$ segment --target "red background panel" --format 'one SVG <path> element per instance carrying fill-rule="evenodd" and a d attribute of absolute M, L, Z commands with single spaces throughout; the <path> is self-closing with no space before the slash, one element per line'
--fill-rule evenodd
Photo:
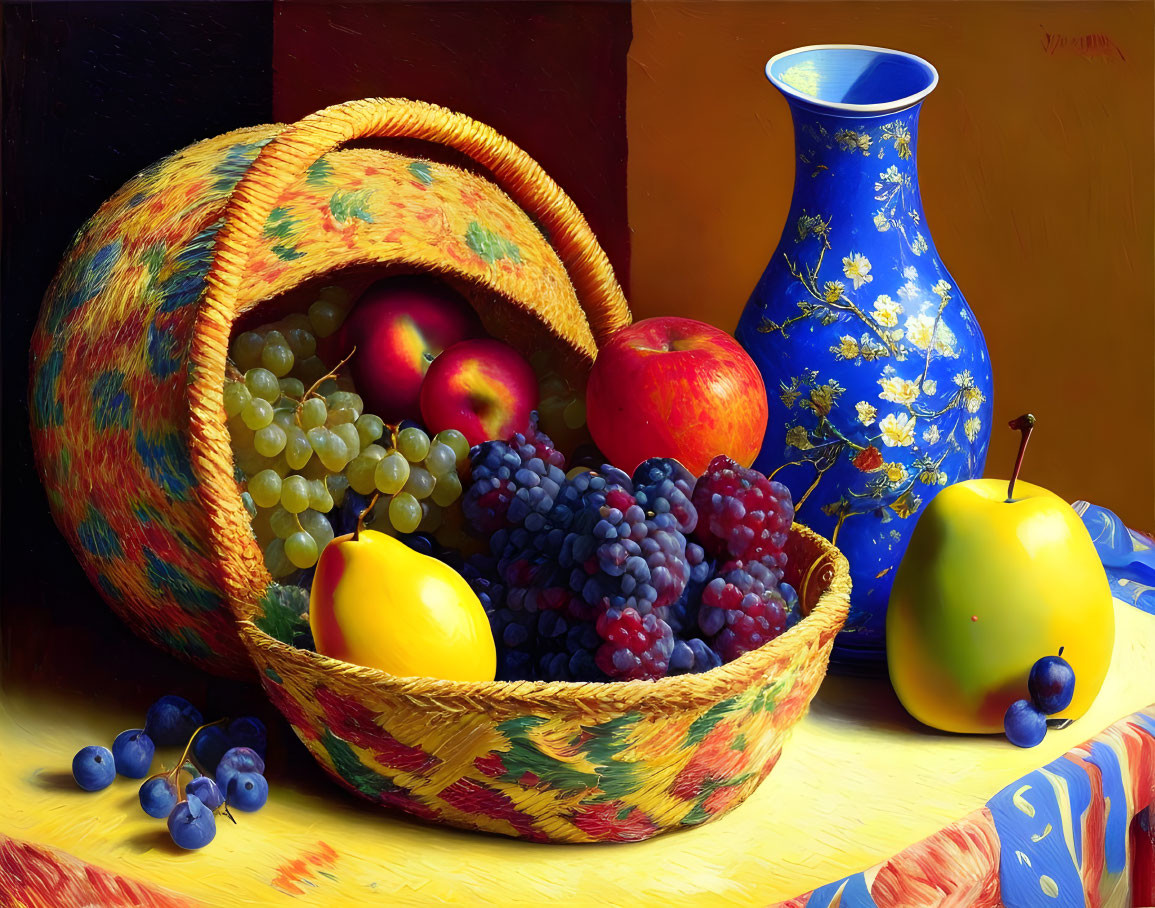
<path fill-rule="evenodd" d="M 628 276 L 629 238 L 626 204 L 626 58 L 631 39 L 630 6 L 626 3 L 569 3 L 565 2 L 328 4 L 284 2 L 274 6 L 273 111 L 277 121 L 292 121 L 329 104 L 361 97 L 404 97 L 432 102 L 466 114 L 495 128 L 532 155 L 575 201 L 602 242 L 624 286 Z"/>

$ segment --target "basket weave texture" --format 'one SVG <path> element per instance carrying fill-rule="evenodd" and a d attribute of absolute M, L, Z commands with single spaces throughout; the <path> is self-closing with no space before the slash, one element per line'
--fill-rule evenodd
<path fill-rule="evenodd" d="M 237 319 L 265 299 L 307 290 L 335 271 L 373 266 L 439 272 L 465 290 L 490 330 L 527 352 L 543 344 L 579 374 L 590 366 L 599 343 L 630 322 L 627 306 L 607 260 L 580 211 L 524 152 L 482 124 L 430 105 L 393 99 L 351 102 L 318 112 L 291 126 L 260 126 L 201 142 L 158 163 L 122 188 L 80 231 L 49 290 L 30 352 L 32 428 L 37 459 L 55 519 L 103 596 L 138 633 L 212 671 L 236 674 L 256 666 L 266 691 L 319 762 L 343 785 L 366 798 L 439 822 L 542 842 L 631 841 L 712 819 L 740 803 L 774 767 L 791 726 L 804 714 L 824 675 L 833 640 L 846 618 L 850 584 L 845 558 L 815 533 L 796 525 L 789 536 L 787 578 L 799 591 L 807 617 L 775 641 L 709 673 L 617 683 L 457 682 L 392 676 L 284 645 L 253 624 L 271 582 L 239 495 L 222 397 L 229 339 Z M 335 149 L 356 138 L 392 136 L 438 141 L 475 159 L 501 186 L 460 169 L 379 151 Z"/>
<path fill-rule="evenodd" d="M 847 615 L 850 585 L 847 562 L 824 538 L 796 524 L 789 538 L 787 580 L 796 584 L 811 607 L 809 615 L 776 640 L 710 672 L 646 681 L 599 683 L 553 682 L 452 682 L 421 678 L 400 678 L 289 646 L 265 634 L 250 619 L 262 615 L 258 606 L 239 625 L 267 693 L 323 768 L 342 786 L 369 800 L 434 822 L 539 841 L 576 843 L 639 841 L 668 830 L 702 824 L 740 804 L 772 770 L 793 725 L 804 715 L 825 674 L 833 641 Z"/>
<path fill-rule="evenodd" d="M 372 265 L 441 273 L 461 285 L 491 331 L 523 349 L 551 344 L 576 373 L 587 369 L 596 351 L 595 338 L 628 323 L 628 311 L 608 264 L 576 208 L 524 154 L 483 125 L 429 105 L 395 100 L 344 104 L 291 127 L 261 125 L 200 142 L 157 163 L 123 186 L 79 231 L 48 291 L 31 345 L 31 427 L 37 462 L 56 522 L 99 592 L 134 630 L 175 654 L 219 674 L 246 674 L 251 670 L 236 633 L 229 597 L 255 597 L 270 581 L 240 508 L 220 397 L 228 335 L 235 317 L 258 303 L 345 269 Z M 538 224 L 493 182 L 455 167 L 370 149 L 330 150 L 361 135 L 403 135 L 441 140 L 504 172 L 503 182 L 519 200 L 537 205 Z M 583 280 L 585 305 L 598 317 L 592 329 L 569 277 Z M 218 302 L 221 287 L 230 288 L 227 309 Z M 216 488 L 206 496 L 205 475 Z M 198 367 L 194 349 L 206 354 Z"/>

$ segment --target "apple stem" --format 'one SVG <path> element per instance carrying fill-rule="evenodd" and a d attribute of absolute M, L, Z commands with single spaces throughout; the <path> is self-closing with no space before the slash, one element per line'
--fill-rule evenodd
<path fill-rule="evenodd" d="M 380 492 L 375 492 L 369 502 L 366 508 L 359 513 L 352 537 L 352 541 L 358 541 L 363 528 L 363 523 L 368 514 L 373 510 L 380 496 Z"/>
<path fill-rule="evenodd" d="M 1013 489 L 1021 468 L 1029 438 L 1036 423 L 1036 419 L 1032 414 L 1027 413 L 1008 422 L 1009 427 L 1022 433 L 1015 465 L 1008 486 L 1007 502 L 1013 502 Z"/>
<path fill-rule="evenodd" d="M 1058 652 L 1058 656 L 1060 656 L 1061 657 L 1065 648 L 1065 646 L 1061 646 Z"/>

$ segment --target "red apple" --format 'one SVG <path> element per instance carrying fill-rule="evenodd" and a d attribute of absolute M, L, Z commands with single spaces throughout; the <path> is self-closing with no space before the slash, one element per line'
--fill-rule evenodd
<path fill-rule="evenodd" d="M 767 424 L 768 410 L 764 382 L 754 362 L 730 334 L 708 324 L 680 317 L 649 318 L 618 331 L 599 351 L 588 381 L 586 406 L 589 427 L 595 442 L 613 465 L 632 473 L 639 463 L 650 457 L 675 458 L 696 475 L 700 475 L 715 456 L 723 453 L 744 466 L 750 467 L 760 450 Z"/>
<path fill-rule="evenodd" d="M 421 389 L 421 414 L 429 435 L 451 428 L 463 432 L 471 446 L 492 439 L 506 439 L 514 433 L 526 431 L 538 402 L 538 381 L 530 365 L 511 347 L 493 338 L 465 340 L 444 351 L 430 366 Z"/>
<path fill-rule="evenodd" d="M 447 348 L 463 340 L 484 335 L 479 319 L 468 303 L 442 282 L 424 275 L 386 279 L 371 286 L 358 300 L 339 331 L 326 364 L 331 367 L 355 346 L 357 350 L 347 366 L 368 413 L 377 414 L 389 424 L 420 417 L 420 388 L 431 363 Z"/>

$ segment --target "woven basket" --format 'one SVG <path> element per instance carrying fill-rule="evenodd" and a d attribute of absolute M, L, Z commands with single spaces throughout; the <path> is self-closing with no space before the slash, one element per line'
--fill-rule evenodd
<path fill-rule="evenodd" d="M 578 376 L 588 369 L 599 343 L 630 321 L 625 301 L 601 248 L 571 201 L 524 153 L 485 126 L 433 106 L 398 100 L 366 100 L 328 108 L 293 125 L 256 127 L 199 143 L 159 163 L 122 188 L 80 232 L 50 289 L 32 348 L 32 422 L 37 457 L 55 518 L 100 592 L 138 632 L 206 668 L 232 674 L 255 665 L 266 691 L 316 758 L 340 783 L 364 797 L 437 822 L 546 842 L 631 841 L 712 819 L 740 803 L 774 767 L 789 729 L 804 714 L 824 675 L 833 640 L 847 616 L 850 584 L 846 561 L 831 544 L 797 524 L 789 536 L 787 578 L 798 589 L 806 618 L 775 641 L 711 672 L 645 683 L 467 683 L 395 677 L 288 646 L 262 633 L 253 622 L 270 581 L 239 496 L 221 396 L 228 342 L 236 321 L 264 300 L 315 287 L 336 270 L 372 266 L 439 272 L 466 292 L 490 330 L 524 350 L 543 344 Z M 333 149 L 346 142 L 373 135 L 438 141 L 472 157 L 510 194 L 463 170 L 379 151 Z"/>
<path fill-rule="evenodd" d="M 242 609 L 241 635 L 258 669 L 265 690 L 316 759 L 337 782 L 357 795 L 431 821 L 536 841 L 577 843 L 639 841 L 669 830 L 701 824 L 737 807 L 771 771 L 794 724 L 804 715 L 825 674 L 833 640 L 847 618 L 850 585 L 847 561 L 831 544 L 806 528 L 795 524 L 788 539 L 786 579 L 799 589 L 805 618 L 777 639 L 712 671 L 648 681 L 596 683 L 560 682 L 461 682 L 398 677 L 289 646 L 262 632 L 251 619 L 261 614 L 252 604 Z"/>
<path fill-rule="evenodd" d="M 195 144 L 150 167 L 119 190 L 78 233 L 48 291 L 32 342 L 30 404 L 35 455 L 54 518 L 99 592 L 134 630 L 175 654 L 217 674 L 250 674 L 228 601 L 251 601 L 270 582 L 238 496 L 221 401 L 227 344 L 234 320 L 259 303 L 294 291 L 305 294 L 332 273 L 384 268 L 441 273 L 471 300 L 489 331 L 529 354 L 544 346 L 558 365 L 580 379 L 589 369 L 598 341 L 629 322 L 629 311 L 607 260 L 577 208 L 528 156 L 486 126 L 435 106 L 400 100 L 365 100 L 331 107 L 288 127 L 273 125 L 240 130 Z M 460 168 L 371 149 L 332 150 L 347 141 L 373 136 L 424 139 L 453 147 L 489 170 L 505 189 Z"/>

